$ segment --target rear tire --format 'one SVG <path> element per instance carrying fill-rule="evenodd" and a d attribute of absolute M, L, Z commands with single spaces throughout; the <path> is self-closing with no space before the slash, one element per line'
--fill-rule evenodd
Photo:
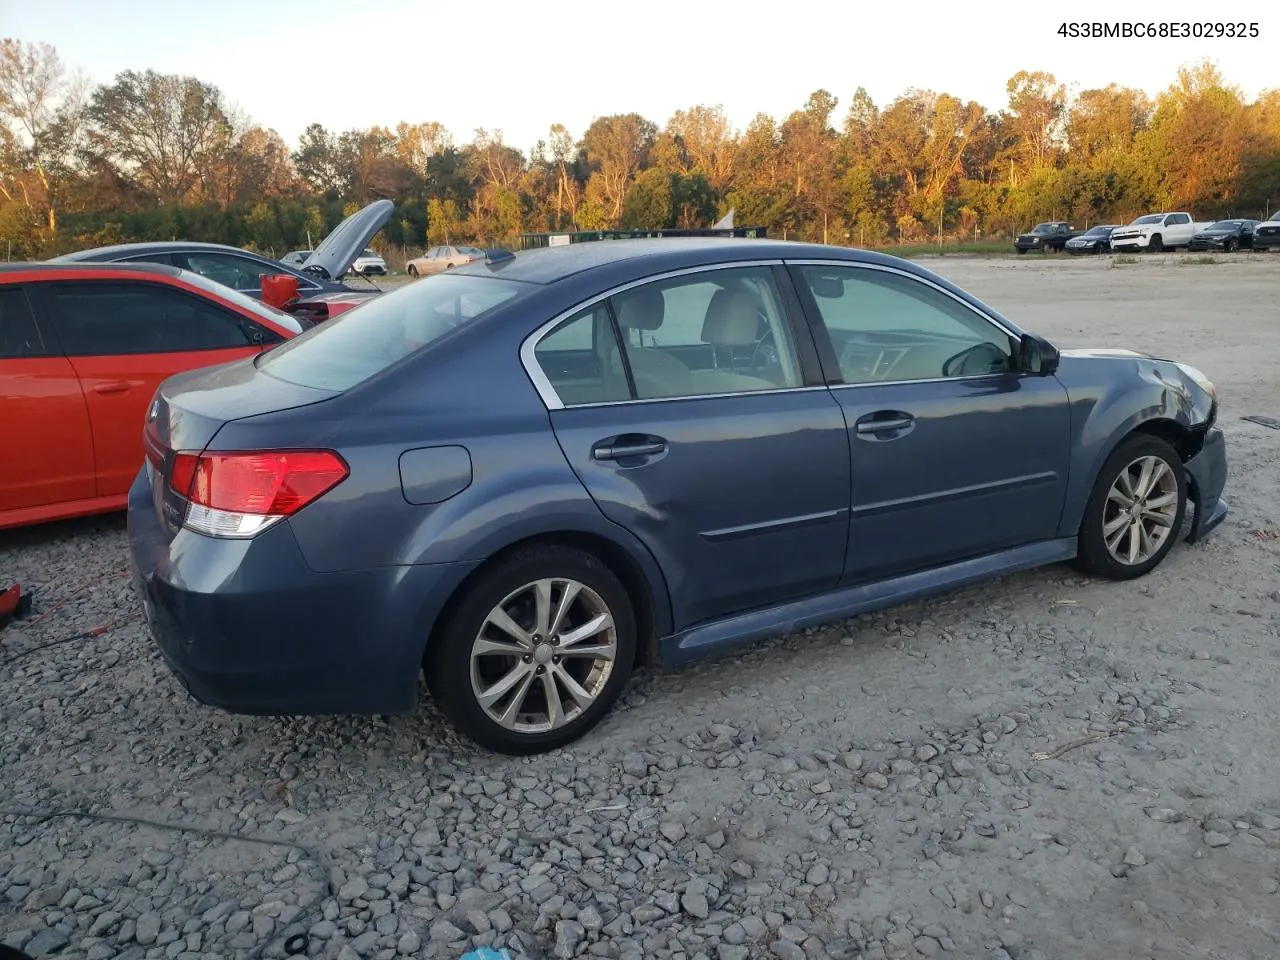
<path fill-rule="evenodd" d="M 1091 574 L 1114 580 L 1128 580 L 1143 576 L 1160 564 L 1179 538 L 1186 511 L 1187 483 L 1182 463 L 1173 447 L 1162 439 L 1146 434 L 1134 434 L 1124 440 L 1105 462 L 1096 479 L 1081 521 L 1077 566 Z"/>
<path fill-rule="evenodd" d="M 627 591 L 616 575 L 597 557 L 581 550 L 558 545 L 541 545 L 519 550 L 488 569 L 466 588 L 429 642 L 424 664 L 428 686 L 438 707 L 459 731 L 486 749 L 509 755 L 529 755 L 552 750 L 579 739 L 605 717 L 627 683 L 636 658 L 637 620 Z"/>

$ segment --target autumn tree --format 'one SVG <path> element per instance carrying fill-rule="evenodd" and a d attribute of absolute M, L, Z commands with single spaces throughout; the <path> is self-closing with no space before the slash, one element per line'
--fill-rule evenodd
<path fill-rule="evenodd" d="M 582 151 L 589 165 L 592 180 L 596 181 L 595 199 L 602 206 L 610 224 L 620 219 L 627 189 L 633 177 L 645 165 L 657 134 L 657 126 L 637 113 L 606 116 L 596 119 L 587 130 L 582 141 Z"/>
<path fill-rule="evenodd" d="M 120 172 L 131 176 L 156 203 L 178 203 L 192 199 L 206 171 L 223 160 L 234 138 L 219 88 L 193 77 L 146 72 L 126 71 L 118 75 L 113 83 L 95 90 L 87 109 L 90 148 Z"/>
<path fill-rule="evenodd" d="M 1159 96 L 1150 126 L 1138 140 L 1138 149 L 1151 173 L 1161 175 L 1157 198 L 1175 208 L 1216 215 L 1228 212 L 1244 169 L 1250 131 L 1243 97 L 1237 88 L 1225 84 L 1217 68 L 1206 62 L 1179 70 L 1177 81 Z"/>
<path fill-rule="evenodd" d="M 0 44 L 0 145 L 3 167 L 0 171 L 0 196 L 6 204 L 17 204 L 7 216 L 37 221 L 50 237 L 58 230 L 57 210 L 65 182 L 74 174 L 74 154 L 81 129 L 84 83 L 69 79 L 55 48 L 46 43 L 32 43 L 6 38 Z"/>

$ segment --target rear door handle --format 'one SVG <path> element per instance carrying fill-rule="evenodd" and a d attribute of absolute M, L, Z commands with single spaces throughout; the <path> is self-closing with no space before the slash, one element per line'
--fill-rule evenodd
<path fill-rule="evenodd" d="M 654 437 L 642 437 L 624 436 L 602 441 L 592 448 L 592 458 L 598 460 L 616 460 L 633 457 L 655 456 L 664 452 L 667 448 L 665 439 Z"/>
<path fill-rule="evenodd" d="M 94 384 L 92 389 L 97 393 L 103 395 L 110 395 L 124 393 L 131 389 L 133 384 L 127 381 L 102 381 Z"/>

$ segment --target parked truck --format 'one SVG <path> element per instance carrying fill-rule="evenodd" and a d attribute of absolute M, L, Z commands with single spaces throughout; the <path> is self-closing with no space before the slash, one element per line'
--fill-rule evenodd
<path fill-rule="evenodd" d="M 1150 214 L 1139 217 L 1129 224 L 1117 229 L 1112 233 L 1110 242 L 1112 250 L 1119 253 L 1141 251 L 1157 253 L 1161 251 L 1187 247 L 1195 234 L 1211 225 L 1211 222 L 1195 222 L 1190 213 L 1180 211 Z"/>

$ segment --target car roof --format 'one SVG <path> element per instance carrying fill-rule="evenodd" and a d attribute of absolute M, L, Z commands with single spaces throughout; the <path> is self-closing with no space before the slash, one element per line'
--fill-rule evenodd
<path fill-rule="evenodd" d="M 643 276 L 662 270 L 746 260 L 836 260 L 890 266 L 923 276 L 931 275 L 906 260 L 862 249 L 801 242 L 766 239 L 702 237 L 666 237 L 591 241 L 525 251 L 493 262 L 476 261 L 454 269 L 453 273 L 460 275 L 488 275 L 535 284 L 552 284 L 571 276 L 634 264 L 636 275 Z"/>
<path fill-rule="evenodd" d="M 233 253 L 261 258 L 262 254 L 257 254 L 232 245 L 191 241 L 178 242 L 172 241 L 153 241 L 110 245 L 77 251 L 54 258 L 51 262 L 79 262 L 112 257 L 122 254 L 151 252 L 156 253 L 191 251 L 213 251 Z"/>
<path fill-rule="evenodd" d="M 56 275 L 66 275 L 72 273 L 92 274 L 97 273 L 120 273 L 160 274 L 172 277 L 180 277 L 188 272 L 172 265 L 152 262 L 134 263 L 87 261 L 54 261 L 13 262 L 0 264 L 0 277 L 9 274 L 49 273 Z"/>

